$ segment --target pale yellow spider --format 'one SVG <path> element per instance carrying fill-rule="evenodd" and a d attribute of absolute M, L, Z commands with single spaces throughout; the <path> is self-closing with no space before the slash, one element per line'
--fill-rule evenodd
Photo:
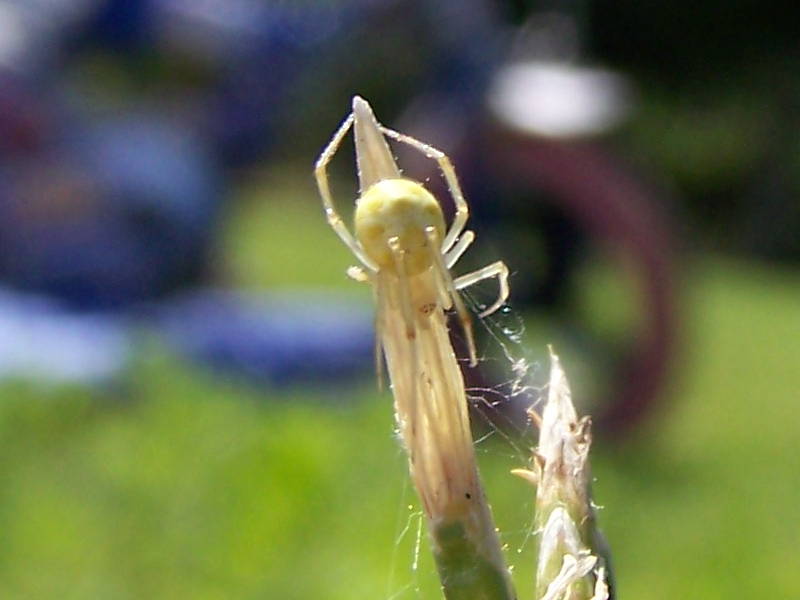
<path fill-rule="evenodd" d="M 349 267 L 348 274 L 355 280 L 373 283 L 378 309 L 376 320 L 378 345 L 385 342 L 385 333 L 395 325 L 394 320 L 399 313 L 408 340 L 414 341 L 420 329 L 428 330 L 430 315 L 454 307 L 464 331 L 472 367 L 477 361 L 470 316 L 458 291 L 487 278 L 498 277 L 499 295 L 495 302 L 479 314 L 481 318 L 491 314 L 503 305 L 508 295 L 508 269 L 500 260 L 474 272 L 453 279 L 449 271 L 473 241 L 474 233 L 465 229 L 469 211 L 450 160 L 443 152 L 411 137 L 382 126 L 376 119 L 369 104 L 358 95 L 352 99 L 352 111 L 336 132 L 316 163 L 315 174 L 329 224 L 360 261 L 363 267 Z M 327 175 L 327 167 L 351 127 L 354 131 L 360 191 L 355 210 L 355 237 L 346 227 L 334 206 Z M 384 137 L 404 143 L 437 162 L 455 202 L 455 215 L 448 231 L 439 202 L 421 183 L 402 176 Z"/>

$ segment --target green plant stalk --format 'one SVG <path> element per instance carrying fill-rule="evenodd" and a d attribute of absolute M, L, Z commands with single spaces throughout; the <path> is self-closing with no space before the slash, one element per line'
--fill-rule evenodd
<path fill-rule="evenodd" d="M 509 585 L 507 572 L 502 564 L 498 564 L 496 560 L 485 557 L 483 547 L 487 544 L 476 541 L 476 535 L 468 531 L 464 523 L 470 522 L 469 517 L 431 524 L 431 537 L 435 544 L 434 556 L 446 599 L 458 600 L 505 599 L 514 597 Z M 491 517 L 482 520 L 491 522 Z"/>
<path fill-rule="evenodd" d="M 536 600 L 607 600 L 610 596 L 608 585 L 610 577 L 608 556 L 603 539 L 596 525 L 595 511 L 591 499 L 591 477 L 588 457 L 591 444 L 591 421 L 589 417 L 579 418 L 572 403 L 570 389 L 558 357 L 551 352 L 551 368 L 548 398 L 541 417 L 532 412 L 532 417 L 539 421 L 540 433 L 538 448 L 534 454 L 533 469 L 512 471 L 537 486 L 536 509 L 534 524 L 540 538 L 538 549 L 536 575 Z"/>

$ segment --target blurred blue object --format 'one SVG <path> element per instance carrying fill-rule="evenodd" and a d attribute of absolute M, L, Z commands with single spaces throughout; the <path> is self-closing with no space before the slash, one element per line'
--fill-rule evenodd
<path fill-rule="evenodd" d="M 222 291 L 204 291 L 190 294 L 157 308 L 159 328 L 167 340 L 187 356 L 225 374 L 241 376 L 251 381 L 276 385 L 347 380 L 372 368 L 374 335 L 371 312 L 351 302 L 338 301 L 328 293 L 317 295 L 306 293 L 260 296 Z"/>
<path fill-rule="evenodd" d="M 101 0 L 6 0 L 0 3 L 0 72 L 11 72 L 31 79 L 42 76 L 58 65 L 59 54 L 68 38 L 77 31 L 85 20 L 91 17 L 101 4 Z"/>
<path fill-rule="evenodd" d="M 345 381 L 372 368 L 373 332 L 368 310 L 348 302 L 332 300 L 329 295 L 310 296 L 306 293 L 261 296 L 215 290 L 202 290 L 131 313 L 76 312 L 47 297 L 0 288 L 0 378 L 22 378 L 49 383 L 106 384 L 119 380 L 137 350 L 134 340 L 138 331 L 151 332 L 183 356 L 222 375 L 239 378 L 256 385 L 279 386 L 299 383 Z"/>
<path fill-rule="evenodd" d="M 199 282 L 204 271 L 222 197 L 219 172 L 191 133 L 156 115 L 133 114 L 72 129 L 54 148 L 26 160 L 7 163 L 0 172 L 0 276 L 8 285 L 27 291 L 48 294 L 77 310 L 120 309 L 140 301 L 157 298 L 185 284 Z"/>
<path fill-rule="evenodd" d="M 110 382 L 120 374 L 131 356 L 131 339 L 129 328 L 123 319 L 105 314 L 79 314 L 66 310 L 59 303 L 45 297 L 19 293 L 0 287 L 0 377 L 16 377 L 29 378 L 39 382 L 100 384 Z"/>
<path fill-rule="evenodd" d="M 85 26 L 93 40 L 118 50 L 133 50 L 152 44 L 153 40 L 153 11 L 155 7 L 155 0 L 103 0 L 95 12 L 87 16 L 87 22 Z"/>

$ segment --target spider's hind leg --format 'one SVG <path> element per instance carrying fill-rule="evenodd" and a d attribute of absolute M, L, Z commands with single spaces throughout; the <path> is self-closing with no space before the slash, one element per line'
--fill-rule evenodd
<path fill-rule="evenodd" d="M 375 336 L 374 351 L 374 363 L 377 381 L 378 390 L 383 392 L 384 378 L 384 359 L 383 355 L 384 315 L 383 305 L 378 297 L 381 293 L 381 283 L 380 279 L 377 284 L 373 289 L 376 297 L 376 311 L 374 321 Z"/>
<path fill-rule="evenodd" d="M 397 281 L 399 293 L 399 304 L 404 326 L 404 331 L 409 354 L 410 375 L 409 390 L 410 398 L 417 399 L 417 386 L 419 385 L 420 361 L 415 317 L 406 265 L 406 256 L 397 237 L 390 237 L 387 242 L 392 253 L 397 273 Z M 385 304 L 388 299 L 384 298 L 379 304 Z M 385 293 L 384 289 L 380 288 L 380 293 Z M 417 411 L 416 403 L 412 411 Z M 385 282 L 381 281 L 380 286 Z M 385 327 L 381 323 L 381 328 Z"/>

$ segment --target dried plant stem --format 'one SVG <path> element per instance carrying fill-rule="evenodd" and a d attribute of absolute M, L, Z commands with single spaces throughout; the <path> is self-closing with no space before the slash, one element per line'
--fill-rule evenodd
<path fill-rule="evenodd" d="M 515 597 L 486 498 L 479 478 L 470 428 L 463 378 L 451 346 L 442 309 L 437 307 L 431 315 L 415 316 L 415 336 L 408 337 L 398 304 L 389 302 L 379 316 L 379 327 L 394 394 L 397 424 L 409 456 L 410 472 L 428 521 L 434 555 L 445 595 L 448 600 L 511 600 Z M 386 298 L 400 298 L 392 288 L 398 285 L 396 278 L 387 277 L 378 283 L 389 288 Z M 430 273 L 424 273 L 410 281 L 417 288 L 426 287 Z"/>

